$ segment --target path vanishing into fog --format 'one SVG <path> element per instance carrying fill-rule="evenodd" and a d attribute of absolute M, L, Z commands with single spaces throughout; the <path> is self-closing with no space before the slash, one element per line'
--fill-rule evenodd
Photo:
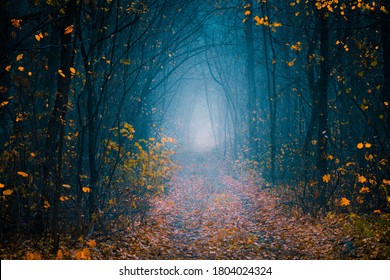
<path fill-rule="evenodd" d="M 340 258 L 340 252 L 337 252 L 337 228 L 333 228 L 329 225 L 323 226 L 312 220 L 287 213 L 287 209 L 282 206 L 270 191 L 261 186 L 250 183 L 246 178 L 242 178 L 221 159 L 213 155 L 205 153 L 187 153 L 178 158 L 182 167 L 174 178 L 168 194 L 157 199 L 154 203 L 148 218 L 152 222 L 131 235 L 128 239 L 128 244 L 118 250 L 118 255 L 114 258 L 137 259 L 325 259 Z"/>

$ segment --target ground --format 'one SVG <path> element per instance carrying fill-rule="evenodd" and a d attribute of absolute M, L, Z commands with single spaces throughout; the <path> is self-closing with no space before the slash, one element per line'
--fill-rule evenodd
<path fill-rule="evenodd" d="M 16 244 L 1 244 L 0 249 L 1 259 L 133 259 L 265 259 L 269 260 L 278 259 L 389 259 L 390 252 L 389 239 L 389 221 L 380 225 L 367 223 L 356 215 L 321 215 L 314 217 L 287 206 L 278 195 L 277 188 L 266 188 L 266 183 L 259 178 L 255 181 L 236 168 L 236 163 L 230 163 L 223 158 L 209 152 L 185 152 L 176 158 L 181 167 L 170 182 L 166 192 L 154 198 L 144 223 L 129 224 L 120 226 L 118 222 L 113 222 L 110 231 L 95 231 L 86 237 L 80 237 L 77 241 L 72 237 L 63 236 L 58 254 L 50 254 L 50 244 L 41 243 L 45 239 L 21 240 Z M 387 221 L 379 219 L 375 217 L 375 221 Z M 351 216 L 355 222 L 351 224 Z"/>
<path fill-rule="evenodd" d="M 182 168 L 173 179 L 168 194 L 155 199 L 149 214 L 149 224 L 124 234 L 119 243 L 112 244 L 105 258 L 126 259 L 340 259 L 346 252 L 346 248 L 340 241 L 340 226 L 328 222 L 324 225 L 320 220 L 293 212 L 286 212 L 286 207 L 270 189 L 266 189 L 263 185 L 249 181 L 246 177 L 235 171 L 222 159 L 210 153 L 187 153 L 179 159 Z"/>

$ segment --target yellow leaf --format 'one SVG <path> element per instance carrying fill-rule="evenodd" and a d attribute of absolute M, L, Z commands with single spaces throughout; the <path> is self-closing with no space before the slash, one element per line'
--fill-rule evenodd
<path fill-rule="evenodd" d="M 44 204 L 44 208 L 46 209 L 50 208 L 51 205 L 50 204 L 48 201 L 45 201 Z"/>
<path fill-rule="evenodd" d="M 290 67 L 294 65 L 296 58 L 293 59 L 293 60 L 289 62 L 287 60 L 287 65 Z"/>
<path fill-rule="evenodd" d="M 7 196 L 12 194 L 13 192 L 13 190 L 9 189 L 3 191 L 3 195 Z"/>
<path fill-rule="evenodd" d="M 91 192 L 91 189 L 88 187 L 83 187 L 82 190 L 84 193 L 88 193 Z"/>
<path fill-rule="evenodd" d="M 130 65 L 131 64 L 131 60 L 129 59 L 120 59 L 120 63 L 126 65 Z"/>
<path fill-rule="evenodd" d="M 371 66 L 373 67 L 377 66 L 378 62 L 376 60 L 371 62 Z"/>
<path fill-rule="evenodd" d="M 350 200 L 346 199 L 348 198 L 342 197 L 344 198 L 341 198 L 340 202 L 340 206 L 346 206 L 350 205 Z"/>
<path fill-rule="evenodd" d="M 28 73 L 28 76 L 32 76 L 32 72 L 30 70 Z"/>
<path fill-rule="evenodd" d="M 328 183 L 330 181 L 331 175 L 329 174 L 327 174 L 322 177 L 323 182 Z"/>
<path fill-rule="evenodd" d="M 373 155 L 369 154 L 366 154 L 365 157 L 366 160 L 372 161 L 374 159 Z"/>
<path fill-rule="evenodd" d="M 281 27 L 282 25 L 282 23 L 275 22 L 271 25 L 274 27 Z"/>
<path fill-rule="evenodd" d="M 0 188 L 4 188 L 6 186 L 4 184 L 0 183 Z"/>
<path fill-rule="evenodd" d="M 244 13 L 245 16 L 246 14 L 246 16 L 251 14 L 251 11 L 250 10 L 246 10 Z"/>
<path fill-rule="evenodd" d="M 364 147 L 363 143 L 358 143 L 357 146 L 358 149 L 362 149 Z"/>
<path fill-rule="evenodd" d="M 73 25 L 69 25 L 71 26 L 66 27 L 64 31 L 64 34 L 69 34 L 73 32 Z"/>
<path fill-rule="evenodd" d="M 291 50 L 300 51 L 302 47 L 301 46 L 301 42 L 298 41 L 296 44 L 291 45 Z"/>
<path fill-rule="evenodd" d="M 24 54 L 20 54 L 16 57 L 16 61 L 18 61 L 22 59 L 23 59 Z"/>
<path fill-rule="evenodd" d="M 62 70 L 60 68 L 58 71 L 58 74 L 64 78 L 66 77 Z"/>
<path fill-rule="evenodd" d="M 92 248 L 96 247 L 97 244 L 96 243 L 94 240 L 90 240 L 85 243 Z"/>
<path fill-rule="evenodd" d="M 17 173 L 17 174 L 25 178 L 28 177 L 28 174 L 24 172 L 20 171 L 18 172 Z"/>

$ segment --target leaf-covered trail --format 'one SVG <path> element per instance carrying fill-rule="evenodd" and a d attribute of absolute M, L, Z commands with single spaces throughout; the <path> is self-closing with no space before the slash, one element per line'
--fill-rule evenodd
<path fill-rule="evenodd" d="M 233 173 L 223 161 L 206 154 L 187 154 L 181 160 L 182 170 L 175 176 L 168 194 L 155 200 L 148 219 L 150 223 L 122 239 L 121 247 L 117 249 L 114 258 L 161 259 L 327 259 L 340 258 L 340 253 L 338 249 L 339 231 L 337 227 L 330 224 L 323 225 L 317 221 L 287 213 L 278 201 L 270 192 L 252 184 L 244 178 L 235 178 Z"/>

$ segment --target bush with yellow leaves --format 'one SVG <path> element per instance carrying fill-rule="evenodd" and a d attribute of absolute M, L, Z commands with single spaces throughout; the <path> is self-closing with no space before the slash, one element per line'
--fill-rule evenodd
<path fill-rule="evenodd" d="M 131 125 L 123 124 L 118 130 L 119 134 L 122 138 L 122 144 L 111 141 L 107 143 L 108 148 L 106 154 L 107 158 L 113 158 L 110 153 L 119 154 L 121 161 L 116 170 L 115 178 L 111 179 L 112 183 L 112 188 L 106 203 L 106 211 L 115 215 L 122 222 L 130 221 L 133 226 L 136 219 L 143 222 L 151 202 L 154 197 L 165 193 L 167 188 L 167 183 L 171 178 L 178 167 L 173 161 L 174 149 L 176 145 L 176 140 L 170 137 L 163 137 L 143 139 L 136 141 L 133 138 L 134 130 Z"/>

